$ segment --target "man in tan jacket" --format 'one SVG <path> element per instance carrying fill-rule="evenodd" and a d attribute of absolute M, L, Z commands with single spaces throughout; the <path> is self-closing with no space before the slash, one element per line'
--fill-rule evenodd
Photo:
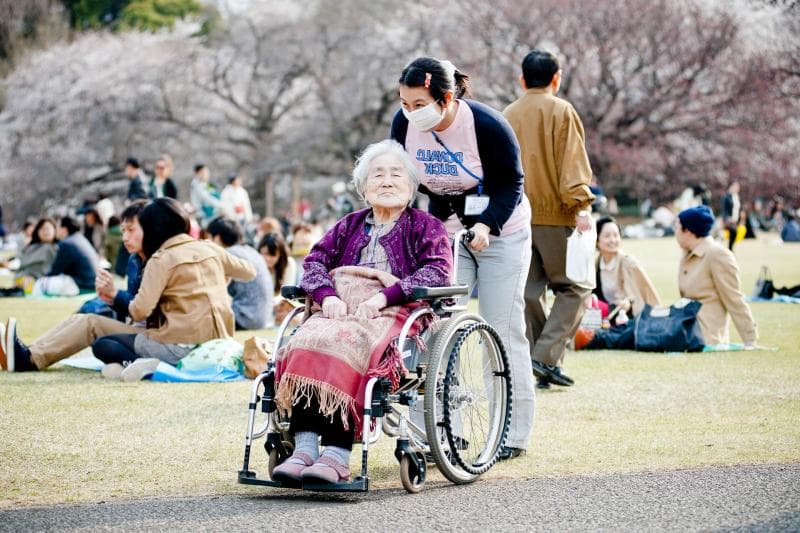
<path fill-rule="evenodd" d="M 588 186 L 592 174 L 584 143 L 584 130 L 579 116 L 570 103 L 556 96 L 561 83 L 561 70 L 557 59 L 552 53 L 534 49 L 523 60 L 520 82 L 526 93 L 506 108 L 504 114 L 511 124 L 519 141 L 525 177 L 525 191 L 532 207 L 532 229 L 533 251 L 525 295 L 527 335 L 532 349 L 532 365 L 540 388 L 547 388 L 552 383 L 564 386 L 573 385 L 573 380 L 564 374 L 560 368 L 568 341 L 573 337 L 583 314 L 583 301 L 590 291 L 576 285 L 565 275 L 567 239 L 576 227 L 580 232 L 590 230 L 593 223 L 589 210 L 594 197 Z M 555 300 L 548 317 L 545 296 L 548 287 L 554 291 Z"/>
<path fill-rule="evenodd" d="M 699 301 L 702 305 L 698 313 L 698 319 L 706 345 L 724 344 L 729 342 L 728 315 L 730 315 L 746 347 L 753 347 L 758 339 L 756 325 L 741 289 L 738 266 L 732 252 L 716 243 L 708 236 L 715 223 L 715 218 L 710 208 L 706 206 L 698 206 L 679 212 L 676 230 L 676 240 L 685 253 L 681 260 L 678 281 L 681 296 Z"/>

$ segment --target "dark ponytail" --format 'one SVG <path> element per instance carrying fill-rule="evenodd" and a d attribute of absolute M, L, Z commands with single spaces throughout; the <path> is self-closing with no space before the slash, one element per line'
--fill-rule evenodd
<path fill-rule="evenodd" d="M 452 90 L 455 98 L 467 98 L 471 96 L 469 88 L 469 76 L 461 72 L 450 63 L 431 57 L 418 57 L 404 68 L 398 81 L 402 85 L 409 87 L 427 87 L 432 97 L 438 102 L 443 103 L 445 93 Z"/>

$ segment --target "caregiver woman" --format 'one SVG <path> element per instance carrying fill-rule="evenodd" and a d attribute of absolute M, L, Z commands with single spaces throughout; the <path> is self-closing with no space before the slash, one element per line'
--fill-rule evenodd
<path fill-rule="evenodd" d="M 525 333 L 523 294 L 531 257 L 530 208 L 522 189 L 524 179 L 517 140 L 509 124 L 500 113 L 483 104 L 462 98 L 468 96 L 468 76 L 458 71 L 451 62 L 423 56 L 414 60 L 402 70 L 399 91 L 402 109 L 395 114 L 390 136 L 403 145 L 417 167 L 421 183 L 419 190 L 429 196 L 429 212 L 443 221 L 450 235 L 462 228 L 470 228 L 476 235 L 469 245 L 460 249 L 458 281 L 473 286 L 478 283 L 480 313 L 499 333 L 509 356 L 514 394 L 510 428 L 506 444 L 498 458 L 507 459 L 520 455 L 527 447 L 533 423 L 535 405 L 529 346 Z"/>

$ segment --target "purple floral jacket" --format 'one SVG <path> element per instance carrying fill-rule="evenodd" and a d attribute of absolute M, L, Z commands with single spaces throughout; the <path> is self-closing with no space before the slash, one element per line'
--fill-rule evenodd
<path fill-rule="evenodd" d="M 412 286 L 448 286 L 453 264 L 452 251 L 447 233 L 441 221 L 422 211 L 408 207 L 403 212 L 392 229 L 378 240 L 384 248 L 393 274 L 400 279 L 397 283 L 383 290 L 388 306 L 403 304 L 410 299 Z M 368 208 L 347 215 L 333 226 L 314 246 L 304 262 L 304 272 L 300 285 L 319 305 L 326 296 L 337 296 L 329 272 L 339 266 L 358 265 L 362 249 L 371 241 L 366 229 L 365 220 L 372 210 Z"/>

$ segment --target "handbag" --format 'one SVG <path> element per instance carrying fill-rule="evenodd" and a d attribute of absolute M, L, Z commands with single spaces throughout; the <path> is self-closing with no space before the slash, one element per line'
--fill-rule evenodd
<path fill-rule="evenodd" d="M 760 272 L 759 276 L 756 280 L 752 297 L 760 299 L 772 299 L 775 292 L 775 288 L 772 279 L 770 269 L 766 266 L 762 266 Z"/>
<path fill-rule="evenodd" d="M 634 345 L 636 351 L 667 352 L 694 352 L 701 351 L 704 346 L 704 342 L 697 317 L 698 312 L 702 304 L 694 300 L 682 299 L 668 307 L 655 307 L 645 304 L 644 308 L 634 320 Z"/>

